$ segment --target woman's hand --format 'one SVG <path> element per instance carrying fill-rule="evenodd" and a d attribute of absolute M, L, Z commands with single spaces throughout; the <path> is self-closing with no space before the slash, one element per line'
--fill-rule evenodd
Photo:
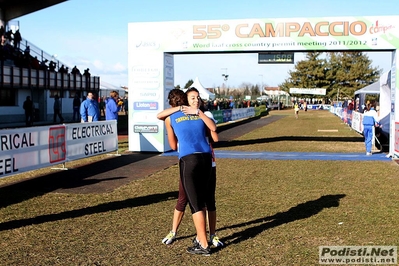
<path fill-rule="evenodd" d="M 198 115 L 198 110 L 199 109 L 195 108 L 188 106 L 181 106 L 181 111 L 186 115 Z"/>

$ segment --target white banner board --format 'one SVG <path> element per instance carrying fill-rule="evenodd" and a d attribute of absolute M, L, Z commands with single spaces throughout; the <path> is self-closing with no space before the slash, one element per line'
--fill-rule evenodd
<path fill-rule="evenodd" d="M 30 127 L 18 129 L 0 130 L 0 178 L 7 176 L 41 168 L 91 156 L 102 154 L 114 151 L 118 149 L 118 141 L 116 120 L 87 123 L 80 123 L 63 125 L 36 127 Z"/>
<path fill-rule="evenodd" d="M 320 95 L 326 95 L 326 89 L 322 88 L 290 88 L 289 92 L 292 94 L 303 94 Z"/>

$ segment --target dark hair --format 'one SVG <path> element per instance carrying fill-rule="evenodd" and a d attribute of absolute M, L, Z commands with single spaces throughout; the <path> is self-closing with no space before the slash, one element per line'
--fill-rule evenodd
<path fill-rule="evenodd" d="M 115 91 L 110 92 L 110 97 L 114 98 L 115 97 L 119 96 L 119 93 L 118 92 L 114 90 Z"/>
<path fill-rule="evenodd" d="M 203 112 L 208 111 L 208 109 L 205 104 L 204 100 L 200 97 L 199 98 L 199 109 Z"/>
<path fill-rule="evenodd" d="M 199 91 L 194 87 L 189 88 L 186 92 L 186 95 L 191 92 L 194 91 L 198 93 L 199 95 Z"/>
<path fill-rule="evenodd" d="M 179 89 L 173 89 L 169 92 L 168 96 L 168 100 L 170 105 L 173 107 L 184 105 L 188 105 L 187 98 L 186 94 L 181 90 Z"/>

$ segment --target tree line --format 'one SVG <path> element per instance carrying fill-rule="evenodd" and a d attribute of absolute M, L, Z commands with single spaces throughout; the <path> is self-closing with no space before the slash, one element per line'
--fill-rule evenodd
<path fill-rule="evenodd" d="M 339 98 L 339 100 L 346 99 L 352 99 L 356 90 L 358 90 L 379 80 L 382 70 L 372 66 L 372 62 L 365 53 L 358 51 L 350 51 L 348 52 L 310 52 L 306 53 L 305 59 L 297 62 L 292 70 L 288 71 L 288 77 L 279 86 L 281 90 L 289 93 L 290 88 L 322 88 L 326 89 L 326 94 L 325 98 L 333 101 Z M 214 88 L 213 92 L 218 97 L 227 97 L 232 96 L 236 99 L 242 99 L 249 94 L 255 98 L 260 96 L 262 90 L 258 84 L 254 85 L 250 83 L 242 83 L 239 88 Z M 185 90 L 192 85 L 194 81 L 191 78 L 184 86 Z M 290 95 L 302 98 L 312 98 L 314 95 Z M 175 88 L 181 88 L 179 84 Z"/>
<path fill-rule="evenodd" d="M 372 62 L 364 52 L 355 51 L 348 52 L 307 52 L 305 59 L 296 63 L 294 69 L 288 73 L 289 77 L 278 87 L 288 93 L 290 88 L 322 88 L 326 89 L 326 98 L 333 100 L 338 99 L 352 99 L 356 90 L 358 90 L 379 80 L 382 70 L 372 66 Z M 306 97 L 306 95 L 300 95 L 300 97 Z"/>

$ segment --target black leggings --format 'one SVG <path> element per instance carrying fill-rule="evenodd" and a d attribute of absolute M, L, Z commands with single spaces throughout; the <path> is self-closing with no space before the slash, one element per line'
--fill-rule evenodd
<path fill-rule="evenodd" d="M 206 206 L 208 211 L 216 211 L 215 195 L 216 185 L 216 166 L 212 166 L 212 172 L 210 180 L 208 184 L 208 189 L 207 196 L 209 197 L 206 201 Z M 179 211 L 184 212 L 186 208 L 188 202 L 186 194 L 183 186 L 181 180 L 179 182 L 179 191 L 178 198 L 175 209 Z"/>
<path fill-rule="evenodd" d="M 206 202 L 209 197 L 210 190 L 209 189 L 209 183 L 212 171 L 212 158 L 210 153 L 195 153 L 183 157 L 179 159 L 180 173 L 180 178 L 186 194 L 192 214 L 202 210 L 206 207 Z"/>

